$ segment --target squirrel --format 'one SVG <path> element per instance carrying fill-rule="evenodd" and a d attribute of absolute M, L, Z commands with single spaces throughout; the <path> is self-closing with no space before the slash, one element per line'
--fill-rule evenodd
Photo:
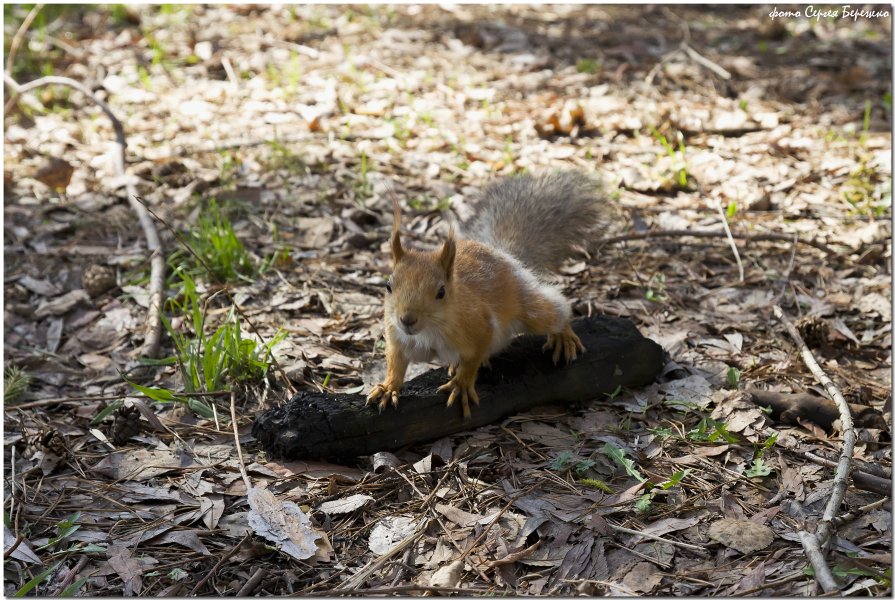
<path fill-rule="evenodd" d="M 377 400 L 380 413 L 390 401 L 396 408 L 408 364 L 436 359 L 448 365 L 449 381 L 437 389 L 449 393 L 447 407 L 461 399 L 464 419 L 470 416 L 469 400 L 480 403 L 474 385 L 481 364 L 507 346 L 516 334 L 527 333 L 548 336 L 543 350 L 552 350 L 553 363 L 574 361 L 586 349 L 570 326 L 571 306 L 558 289 L 544 280 L 544 275 L 554 271 L 600 223 L 602 194 L 598 179 L 579 171 L 562 171 L 539 176 L 521 175 L 508 177 L 485 188 L 475 213 L 458 239 L 453 226 L 439 250 L 425 252 L 404 248 L 400 236 L 400 206 L 393 198 L 394 218 L 390 241 L 394 269 L 386 284 L 384 331 L 386 343 L 387 374 L 383 382 L 374 386 L 367 396 L 367 406 Z"/>

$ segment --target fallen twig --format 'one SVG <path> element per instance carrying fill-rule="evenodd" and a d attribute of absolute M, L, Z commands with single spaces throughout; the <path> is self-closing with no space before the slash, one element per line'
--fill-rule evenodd
<path fill-rule="evenodd" d="M 23 537 L 20 533 L 16 538 L 14 542 L 10 547 L 5 550 L 3 557 L 5 561 L 18 547 L 24 539 L 24 535 Z"/>
<path fill-rule="evenodd" d="M 112 401 L 134 397 L 134 393 L 122 393 L 124 394 L 72 396 L 45 398 L 40 398 L 27 402 L 4 405 L 3 412 L 10 412 L 16 410 L 21 410 L 45 406 L 52 406 L 66 404 L 82 404 L 86 402 L 93 402 Z M 220 397 L 229 395 L 229 391 L 218 391 L 214 392 L 182 392 L 174 395 L 185 398 L 198 397 Z"/>
<path fill-rule="evenodd" d="M 417 532 L 406 537 L 400 542 L 396 544 L 385 553 L 351 576 L 341 584 L 332 589 L 324 593 L 327 595 L 333 594 L 338 595 L 354 592 L 369 577 L 376 571 L 392 559 L 392 557 L 398 554 L 417 541 L 425 532 L 434 520 L 429 518 L 418 530 Z M 369 590 L 364 590 L 365 594 Z"/>
<path fill-rule="evenodd" d="M 685 42 L 681 45 L 681 49 L 690 59 L 713 72 L 723 79 L 728 81 L 731 77 L 731 74 L 727 71 L 712 61 L 706 58 L 697 52 Z"/>
<path fill-rule="evenodd" d="M 688 549 L 703 555 L 707 554 L 707 551 L 703 548 L 695 545 L 668 539 L 652 534 L 627 528 L 613 524 L 607 521 L 607 525 L 612 529 L 619 532 L 641 536 L 645 538 L 664 543 Z"/>
<path fill-rule="evenodd" d="M 741 591 L 737 591 L 732 595 L 735 597 L 747 596 L 752 594 L 775 586 L 802 580 L 808 578 L 802 571 L 782 578 L 766 582 L 761 585 Z"/>
<path fill-rule="evenodd" d="M 892 480 L 884 478 L 853 468 L 850 474 L 856 488 L 861 489 L 889 497 L 892 495 Z M 809 452 L 803 452 L 802 456 L 814 463 L 830 467 L 837 467 L 836 462 L 813 454 Z"/>
<path fill-rule="evenodd" d="M 161 316 L 164 288 L 165 259 L 157 230 L 144 205 L 136 200 L 136 189 L 126 175 L 125 169 L 127 144 L 123 126 L 107 103 L 98 98 L 91 90 L 78 81 L 66 77 L 48 76 L 23 84 L 16 82 L 8 72 L 4 72 L 4 81 L 13 90 L 4 110 L 4 114 L 19 95 L 29 92 L 48 85 L 60 85 L 72 88 L 80 92 L 93 102 L 104 112 L 111 122 L 116 135 L 117 150 L 114 161 L 116 174 L 124 180 L 129 204 L 137 215 L 147 243 L 147 247 L 151 254 L 151 270 L 149 288 L 149 305 L 144 342 L 139 354 L 144 357 L 156 357 L 160 345 L 162 324 Z"/>
<path fill-rule="evenodd" d="M 391 596 L 397 594 L 405 594 L 409 592 L 459 593 L 464 595 L 493 593 L 492 589 L 477 588 L 441 587 L 437 586 L 415 585 L 375 588 L 369 588 L 361 590 L 351 589 L 335 589 L 316 592 L 300 593 L 303 597 L 326 596 L 341 596 L 360 595 L 369 596 L 381 594 Z"/>
<path fill-rule="evenodd" d="M 256 570 L 236 594 L 237 597 L 244 597 L 250 595 L 267 574 L 266 569 L 259 567 Z"/>
<path fill-rule="evenodd" d="M 239 436 L 236 411 L 235 406 L 235 392 L 231 390 L 230 395 L 230 405 L 231 423 L 233 431 L 234 439 L 239 460 L 239 464 L 240 472 L 244 481 L 247 491 L 251 489 L 251 482 L 247 474 L 244 458 L 242 452 Z"/>
<path fill-rule="evenodd" d="M 731 247 L 738 269 L 740 283 L 744 283 L 744 268 L 734 239 L 732 234 L 725 214 L 719 200 L 715 199 L 715 205 L 721 219 L 725 234 Z"/>
<path fill-rule="evenodd" d="M 786 317 L 780 307 L 776 305 L 773 308 L 774 315 L 779 319 L 795 342 L 806 365 L 815 377 L 825 388 L 830 396 L 836 403 L 840 413 L 840 421 L 843 438 L 843 445 L 835 476 L 833 480 L 832 490 L 821 520 L 815 533 L 800 532 L 800 538 L 815 569 L 815 576 L 826 593 L 838 588 L 828 566 L 823 560 L 822 550 L 830 541 L 834 525 L 833 523 L 845 494 L 850 467 L 856 439 L 851 413 L 848 404 L 838 389 L 820 367 L 796 328 Z M 821 561 L 817 563 L 819 555 Z"/>
<path fill-rule="evenodd" d="M 156 219 L 166 227 L 200 265 L 204 268 L 207 273 L 211 274 L 212 270 L 206 261 L 196 253 L 190 245 L 177 230 L 173 227 L 146 205 L 142 198 L 134 196 L 135 201 L 141 203 L 151 216 Z M 239 315 L 247 324 L 255 335 L 257 335 L 262 344 L 266 343 L 264 338 L 254 325 L 253 321 L 249 319 L 242 309 L 235 301 L 229 289 L 226 286 L 221 289 L 227 297 L 233 307 Z M 296 395 L 297 391 L 276 358 L 272 352 L 268 355 L 272 363 L 282 378 L 284 383 L 292 395 Z"/>
<path fill-rule="evenodd" d="M 885 498 L 866 505 L 858 507 L 853 510 L 838 516 L 834 520 L 835 524 L 838 526 L 851 522 L 864 515 L 891 502 L 890 498 Z M 866 556 L 862 556 L 861 559 L 866 559 Z"/>
<path fill-rule="evenodd" d="M 226 553 L 221 558 L 203 578 L 195 586 L 188 595 L 191 596 L 195 596 L 197 592 L 214 574 L 224 562 L 225 562 L 238 551 L 241 546 L 251 537 L 251 533 L 246 533 L 246 535 L 241 539 L 239 543 L 234 546 Z"/>
<path fill-rule="evenodd" d="M 59 585 L 59 591 L 54 595 L 58 597 L 63 590 L 72 584 L 77 575 L 86 565 L 89 559 L 88 555 L 84 554 L 79 560 L 77 564 L 68 571 Z"/>
<path fill-rule="evenodd" d="M 531 545 L 516 552 L 510 553 L 503 557 L 487 562 L 486 566 L 490 568 L 502 565 L 512 564 L 522 559 L 527 557 L 540 547 L 541 541 L 540 539 Z"/>
<path fill-rule="evenodd" d="M 693 237 L 700 238 L 727 238 L 725 231 L 662 230 L 620 235 L 600 240 L 599 244 L 613 244 L 625 241 L 632 241 L 659 238 Z M 840 254 L 824 243 L 809 239 L 804 239 L 786 234 L 770 233 L 762 234 L 737 234 L 738 238 L 747 241 L 782 241 L 792 243 L 801 243 L 818 249 L 828 254 L 835 255 Z"/>
<path fill-rule="evenodd" d="M 19 47 L 27 31 L 30 27 L 32 23 L 44 6 L 42 2 L 33 6 L 21 24 L 14 36 L 11 42 L 7 57 L 6 68 L 7 72 L 12 73 L 15 62 L 15 58 Z"/>
<path fill-rule="evenodd" d="M 826 561 L 817 535 L 801 529 L 798 534 L 806 554 L 814 570 L 814 574 L 815 578 L 825 592 L 829 591 L 840 590 Z"/>

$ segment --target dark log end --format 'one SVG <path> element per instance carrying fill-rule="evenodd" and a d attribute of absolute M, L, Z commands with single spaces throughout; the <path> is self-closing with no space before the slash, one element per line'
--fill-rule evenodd
<path fill-rule="evenodd" d="M 479 370 L 476 387 L 481 403 L 472 407 L 472 417 L 464 421 L 459 403 L 446 408 L 446 395 L 436 391 L 448 378 L 444 368 L 429 371 L 407 382 L 396 409 L 390 406 L 380 414 L 375 406 L 367 406 L 364 394 L 325 394 L 308 391 L 300 392 L 286 404 L 258 415 L 253 426 L 252 434 L 270 454 L 292 458 L 326 458 L 332 460 L 390 450 L 412 443 L 428 441 L 495 422 L 504 417 L 545 404 L 585 402 L 613 393 L 616 389 L 638 387 L 651 383 L 660 373 L 665 361 L 664 353 L 658 344 L 642 336 L 628 320 L 608 317 L 593 317 L 573 322 L 573 327 L 588 351 L 570 364 L 553 365 L 550 356 L 541 351 L 545 336 L 523 336 L 515 340 L 507 350 L 490 359 L 491 367 Z"/>

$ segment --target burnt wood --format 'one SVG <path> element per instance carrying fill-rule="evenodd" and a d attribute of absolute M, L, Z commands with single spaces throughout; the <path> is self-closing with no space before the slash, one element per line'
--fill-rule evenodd
<path fill-rule="evenodd" d="M 476 385 L 480 406 L 471 405 L 472 417 L 464 421 L 459 400 L 450 408 L 446 407 L 447 394 L 437 392 L 436 388 L 448 380 L 446 368 L 431 370 L 406 383 L 397 408 L 389 407 L 380 414 L 374 405 L 366 406 L 364 394 L 330 394 L 307 391 L 297 394 L 287 404 L 264 412 L 254 422 L 252 434 L 271 455 L 289 458 L 316 458 L 341 459 L 395 449 L 408 444 L 428 441 L 495 422 L 505 417 L 540 405 L 576 403 L 603 398 L 620 387 L 633 388 L 650 384 L 659 375 L 665 362 L 664 352 L 658 344 L 642 336 L 629 320 L 611 317 L 598 316 L 574 321 L 572 326 L 588 350 L 573 363 L 554 366 L 549 355 L 541 350 L 546 338 L 542 336 L 523 336 L 516 339 L 505 351 L 490 359 L 491 367 L 480 369 Z"/>

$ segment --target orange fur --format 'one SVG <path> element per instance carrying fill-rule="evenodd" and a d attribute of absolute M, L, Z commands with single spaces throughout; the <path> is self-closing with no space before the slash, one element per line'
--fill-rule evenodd
<path fill-rule="evenodd" d="M 425 252 L 406 249 L 400 244 L 399 221 L 396 217 L 391 243 L 394 259 L 391 289 L 385 300 L 385 327 L 387 370 L 385 381 L 375 386 L 368 396 L 368 403 L 380 399 L 380 411 L 390 402 L 396 406 L 409 362 L 437 359 L 456 369 L 451 378 L 440 390 L 449 392 L 448 407 L 460 398 L 465 418 L 469 416 L 469 399 L 478 404 L 475 382 L 479 367 L 490 356 L 505 347 L 516 333 L 548 334 L 547 347 L 554 349 L 554 363 L 564 354 L 566 360 L 574 360 L 583 347 L 569 325 L 570 311 L 567 303 L 554 288 L 540 282 L 519 262 L 504 252 L 475 241 L 454 239 L 453 230 L 439 251 Z M 444 296 L 438 299 L 439 289 L 444 286 Z"/>

